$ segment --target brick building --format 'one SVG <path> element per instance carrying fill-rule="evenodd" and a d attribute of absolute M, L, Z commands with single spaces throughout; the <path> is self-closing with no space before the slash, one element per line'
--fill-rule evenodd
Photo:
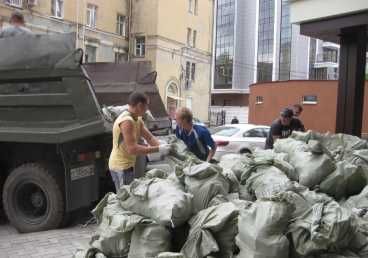
<path fill-rule="evenodd" d="M 302 105 L 304 110 L 301 117 L 307 129 L 311 129 L 321 132 L 335 132 L 336 123 L 337 101 L 337 93 L 338 81 L 286 81 L 284 82 L 276 82 L 253 84 L 250 88 L 249 111 L 249 122 L 256 124 L 263 124 L 267 125 L 271 124 L 273 120 L 279 116 L 279 113 L 282 108 L 298 103 Z M 368 137 L 368 81 L 365 82 L 365 93 L 364 100 L 365 100 L 362 131 L 363 137 Z"/>

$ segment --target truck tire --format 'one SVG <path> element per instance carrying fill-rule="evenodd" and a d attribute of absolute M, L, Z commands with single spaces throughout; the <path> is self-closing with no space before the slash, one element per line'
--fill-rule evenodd
<path fill-rule="evenodd" d="M 48 167 L 37 163 L 28 163 L 18 167 L 11 171 L 5 183 L 3 190 L 3 205 L 7 216 L 11 223 L 19 232 L 24 233 L 42 231 L 56 228 L 63 222 L 64 206 L 63 193 L 60 185 Z"/>

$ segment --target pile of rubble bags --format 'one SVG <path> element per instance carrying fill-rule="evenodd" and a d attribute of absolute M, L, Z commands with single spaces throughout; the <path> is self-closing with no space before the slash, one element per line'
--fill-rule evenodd
<path fill-rule="evenodd" d="M 293 133 L 290 138 L 275 141 L 274 150 L 256 150 L 251 154 L 230 154 L 222 157 L 217 165 L 200 161 L 187 150 L 184 144 L 173 137 L 167 137 L 165 141 L 174 145 L 172 153 L 164 160 L 170 164 L 171 171 L 152 170 L 146 173 L 145 178 L 136 179 L 130 186 L 122 186 L 117 194 L 109 193 L 100 202 L 92 212 L 98 223 L 97 231 L 91 239 L 89 248 L 85 250 L 78 250 L 74 257 L 80 258 L 101 257 L 151 258 L 368 258 L 368 145 L 366 141 L 356 137 L 340 134 L 321 134 L 309 131 L 305 133 Z"/>

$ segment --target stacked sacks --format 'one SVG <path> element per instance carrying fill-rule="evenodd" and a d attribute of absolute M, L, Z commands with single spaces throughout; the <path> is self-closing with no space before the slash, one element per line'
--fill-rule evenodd
<path fill-rule="evenodd" d="M 295 251 L 299 255 L 305 256 L 320 252 L 332 250 L 343 250 L 348 247 L 356 230 L 354 219 L 350 212 L 342 207 L 335 201 L 331 201 L 329 202 L 318 202 L 313 205 L 311 209 L 307 210 L 304 214 L 294 220 L 289 226 L 289 231 Z"/>
<path fill-rule="evenodd" d="M 143 178 L 145 179 L 134 180 L 129 187 L 122 188 L 119 194 L 119 198 L 121 207 L 126 210 L 131 211 L 144 217 L 149 218 L 164 226 L 170 226 L 174 227 L 179 226 L 187 221 L 190 217 L 192 213 L 192 195 L 184 191 L 180 184 L 171 180 L 167 179 L 153 178 L 149 179 Z"/>
<path fill-rule="evenodd" d="M 184 181 L 186 190 L 193 195 L 193 210 L 194 214 L 208 207 L 210 202 L 215 196 L 220 195 L 225 195 L 229 193 L 230 185 L 227 179 L 222 175 L 221 171 L 222 171 L 221 167 L 208 163 L 203 163 L 198 165 L 188 167 L 183 170 L 185 177 L 185 181 Z"/>
<path fill-rule="evenodd" d="M 242 210 L 241 209 L 238 223 L 239 233 L 236 238 L 236 242 L 240 250 L 238 258 L 284 258 L 289 257 L 289 241 L 285 235 L 291 211 L 291 206 L 287 202 L 279 201 L 274 201 L 258 200 Z"/>
<path fill-rule="evenodd" d="M 252 154 L 233 154 L 222 158 L 218 166 L 200 161 L 190 153 L 181 142 L 169 137 L 166 141 L 174 144 L 174 150 L 166 160 L 170 162 L 172 169 L 166 172 L 155 170 L 148 172 L 145 178 L 137 180 L 129 186 L 121 189 L 118 196 L 111 194 L 106 196 L 97 206 L 94 213 L 99 223 L 99 230 L 93 239 L 91 248 L 84 252 L 78 251 L 78 257 L 112 257 L 193 258 L 197 257 L 216 258 L 235 258 L 236 243 L 240 251 L 237 258 L 347 258 L 368 257 L 368 219 L 367 188 L 360 192 L 366 184 L 368 168 L 368 153 L 365 142 L 354 137 L 309 133 L 294 133 L 292 138 L 275 142 L 275 150 L 257 150 Z"/>
<path fill-rule="evenodd" d="M 131 243 L 129 251 L 128 258 L 133 258 L 152 257 L 154 258 L 161 253 L 170 251 L 170 240 L 171 236 L 169 230 L 165 227 L 156 223 L 153 221 L 147 220 L 142 223 L 138 224 L 134 229 L 131 239 Z"/>
<path fill-rule="evenodd" d="M 363 169 L 344 160 L 336 163 L 336 170 L 322 181 L 319 187 L 320 191 L 321 191 L 333 197 L 337 200 L 341 200 L 347 196 L 349 196 L 357 194 L 363 189 L 366 184 L 366 180 Z"/>
<path fill-rule="evenodd" d="M 128 255 L 131 236 L 131 233 L 135 226 L 139 224 L 144 218 L 129 211 L 123 210 L 115 194 L 110 193 L 106 195 L 92 212 L 95 216 L 99 225 L 96 233 L 92 238 L 90 245 L 97 250 L 101 251 L 104 254 L 109 257 L 123 257 Z"/>
<path fill-rule="evenodd" d="M 235 235 L 237 234 L 237 223 L 238 209 L 232 202 L 225 202 L 200 211 L 193 217 L 189 220 L 190 230 L 188 238 L 181 251 L 184 255 L 184 257 L 191 258 L 203 258 L 211 255 L 218 258 L 232 258 L 235 247 L 234 242 Z"/>
<path fill-rule="evenodd" d="M 335 170 L 335 165 L 333 160 L 327 154 L 318 152 L 312 152 L 308 145 L 306 143 L 289 138 L 277 140 L 274 146 L 275 152 L 287 153 L 289 158 L 289 163 L 294 167 L 296 172 L 298 176 L 298 182 L 303 185 L 309 187 L 314 187 L 318 185 L 330 174 Z"/>

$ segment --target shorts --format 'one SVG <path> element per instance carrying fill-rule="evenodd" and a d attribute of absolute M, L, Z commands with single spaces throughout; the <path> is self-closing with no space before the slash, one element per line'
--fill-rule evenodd
<path fill-rule="evenodd" d="M 118 171 L 112 170 L 110 170 L 110 173 L 115 186 L 116 192 L 119 190 L 121 185 L 129 185 L 134 179 L 134 168 L 132 167 L 125 170 Z"/>

